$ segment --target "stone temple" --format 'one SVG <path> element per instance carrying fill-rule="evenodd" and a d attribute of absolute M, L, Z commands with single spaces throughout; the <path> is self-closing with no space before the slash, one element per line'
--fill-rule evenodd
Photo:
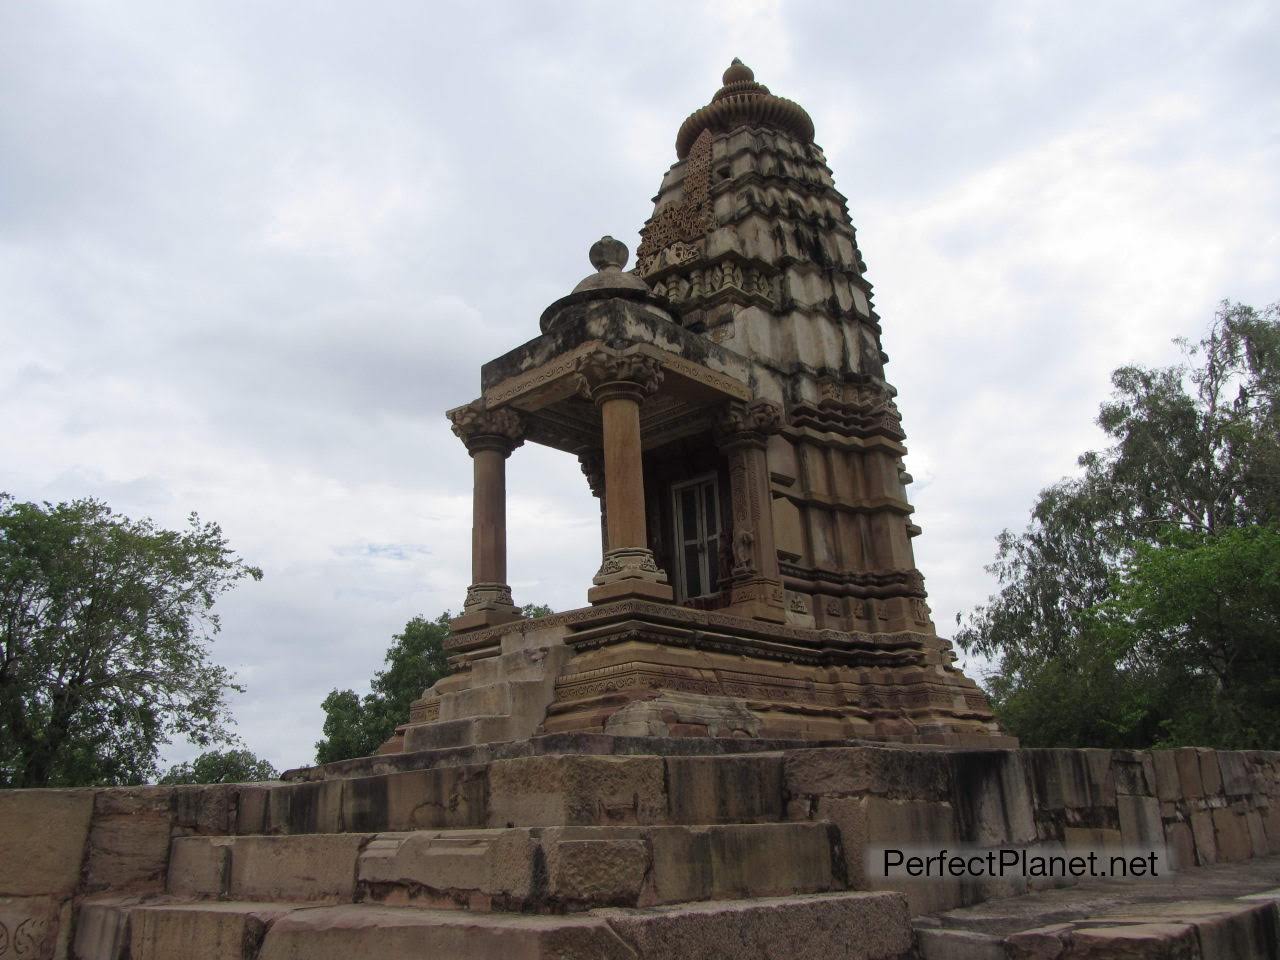
<path fill-rule="evenodd" d="M 481 368 L 481 396 L 448 414 L 474 461 L 473 580 L 449 641 L 454 673 L 426 691 L 379 755 L 293 771 L 270 783 L 0 791 L 0 960 L 1131 960 L 1280 960 L 1280 752 L 1016 749 L 934 630 L 914 559 L 902 430 L 857 238 L 802 107 L 772 94 L 735 60 L 711 101 L 685 119 L 631 272 L 626 247 L 606 236 L 589 250 L 594 272 L 542 313 L 539 335 Z M 581 609 L 525 620 L 511 597 L 506 569 L 505 461 L 526 440 L 575 455 L 601 507 L 601 562 Z M 963 846 L 991 852 L 1036 847 L 1061 853 L 1158 852 L 1164 875 L 1138 882 L 959 876 L 912 882 L 877 870 L 884 847 L 953 851 Z"/>
<path fill-rule="evenodd" d="M 575 731 L 623 735 L 817 739 L 861 738 L 937 744 L 1003 743 L 982 691 L 955 667 L 950 646 L 936 635 L 913 553 L 903 428 L 886 374 L 880 324 L 844 196 L 837 192 L 805 109 L 756 82 L 750 68 L 735 60 L 709 103 L 686 118 L 676 137 L 677 160 L 664 177 L 631 272 L 625 245 L 606 236 L 590 248 L 591 274 L 541 314 L 539 336 L 482 366 L 480 397 L 448 414 L 474 461 L 473 581 L 450 642 L 455 673 L 426 693 L 389 749 L 413 751 Z M 504 461 L 525 440 L 576 455 L 601 509 L 602 559 L 584 607 L 537 621 L 522 620 L 507 585 Z"/>

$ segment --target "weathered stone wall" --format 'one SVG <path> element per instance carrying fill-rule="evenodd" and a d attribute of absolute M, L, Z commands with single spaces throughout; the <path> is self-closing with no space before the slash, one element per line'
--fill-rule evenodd
<path fill-rule="evenodd" d="M 74 906 L 86 896 L 103 893 L 145 896 L 164 891 L 171 841 L 175 837 L 234 833 L 239 787 L 212 786 L 55 790 L 0 790 L 0 959 L 37 960 L 68 957 Z"/>
<path fill-rule="evenodd" d="M 840 828 L 850 883 L 901 889 L 917 914 L 1023 892 L 1025 884 L 953 880 L 890 884 L 868 882 L 862 860 L 865 848 L 898 844 L 943 847 L 960 844 L 994 847 L 1060 843 L 1066 849 L 1166 849 L 1175 869 L 1280 853 L 1280 752 L 1223 752 L 1196 748 L 1155 751 L 1083 749 L 1029 749 L 1013 751 L 914 750 L 852 747 L 789 751 L 783 756 L 790 817 L 830 820 Z"/>
<path fill-rule="evenodd" d="M 299 875 L 314 879 L 317 861 L 339 871 L 361 900 L 393 898 L 374 868 L 390 857 L 398 863 L 431 839 L 411 831 L 484 829 L 519 840 L 548 877 L 546 894 L 583 907 L 693 899 L 649 887 L 700 863 L 721 879 L 697 894 L 702 898 L 780 895 L 767 881 L 781 877 L 794 892 L 852 888 L 900 889 L 916 914 L 1021 892 L 1017 884 L 957 880 L 889 885 L 866 878 L 864 851 L 897 843 L 920 846 L 1062 844 L 1065 848 L 1162 847 L 1183 867 L 1280 853 L 1280 752 L 941 749 L 858 745 L 793 748 L 785 744 L 565 736 L 510 744 L 367 760 L 306 772 L 293 782 L 233 786 L 0 791 L 0 960 L 63 960 L 77 955 L 73 943 L 95 943 L 93 957 L 111 956 L 121 898 L 212 897 L 247 881 L 219 866 L 228 852 L 219 844 L 180 837 L 266 837 L 236 844 L 242 868 L 264 851 L 306 868 Z M 695 851 L 722 840 L 724 869 Z M 297 889 L 282 887 L 280 899 L 309 899 Z M 678 849 L 665 874 L 658 853 Z M 431 866 L 453 862 L 446 844 Z M 107 893 L 115 907 L 99 909 L 93 902 Z M 821 867 L 822 882 L 798 882 Z M 538 909 L 539 899 L 529 895 L 520 909 Z"/>

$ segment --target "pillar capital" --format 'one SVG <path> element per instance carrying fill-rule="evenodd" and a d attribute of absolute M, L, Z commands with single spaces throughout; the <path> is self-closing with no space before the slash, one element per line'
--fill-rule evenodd
<path fill-rule="evenodd" d="M 766 400 L 758 399 L 749 402 L 731 401 L 722 409 L 717 418 L 717 442 L 720 447 L 727 448 L 743 445 L 764 446 L 770 436 L 780 431 L 784 423 L 784 416 L 781 406 Z"/>
<path fill-rule="evenodd" d="M 482 399 L 447 412 L 454 434 L 462 440 L 472 455 L 483 450 L 497 450 L 505 457 L 524 442 L 524 425 L 522 417 L 511 407 L 488 408 Z"/>
<path fill-rule="evenodd" d="M 662 367 L 657 359 L 641 353 L 615 353 L 606 349 L 600 349 L 578 358 L 575 369 L 579 393 L 600 405 L 613 398 L 622 397 L 639 402 L 656 392 L 663 377 Z"/>

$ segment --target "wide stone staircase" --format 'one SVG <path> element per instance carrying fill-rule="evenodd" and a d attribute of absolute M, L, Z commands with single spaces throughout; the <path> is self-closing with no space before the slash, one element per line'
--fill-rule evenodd
<path fill-rule="evenodd" d="M 162 895 L 88 897 L 80 906 L 71 955 L 82 960 L 323 960 L 366 956 L 383 958 L 697 958 L 743 960 L 803 957 L 885 959 L 910 957 L 914 939 L 906 901 L 899 893 L 850 891 L 839 831 L 825 820 L 788 820 L 777 753 L 730 756 L 635 756 L 539 755 L 468 763 L 466 750 L 433 752 L 430 767 L 346 775 L 372 766 L 326 771 L 322 780 L 239 787 L 233 833 L 173 837 Z"/>

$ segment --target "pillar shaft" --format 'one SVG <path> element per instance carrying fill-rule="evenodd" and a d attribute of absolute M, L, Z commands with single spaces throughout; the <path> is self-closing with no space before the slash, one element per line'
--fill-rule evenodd
<path fill-rule="evenodd" d="M 647 547 L 639 405 L 637 397 L 620 391 L 611 393 L 601 404 L 605 473 L 605 485 L 608 549 Z"/>
<path fill-rule="evenodd" d="M 674 595 L 664 572 L 658 567 L 647 542 L 640 414 L 641 400 L 657 391 L 662 378 L 661 364 L 654 358 L 638 352 L 624 353 L 600 350 L 579 358 L 576 367 L 580 390 L 596 404 L 601 413 L 606 531 L 606 550 L 588 597 L 592 605 L 631 597 L 669 602 Z"/>
<path fill-rule="evenodd" d="M 522 441 L 524 424 L 516 411 L 502 407 L 491 409 L 481 400 L 476 402 L 449 412 L 455 434 L 465 443 L 473 461 L 472 579 L 460 616 L 450 621 L 452 632 L 459 634 L 507 622 L 520 616 L 513 603 L 507 580 L 505 460 Z"/>
<path fill-rule="evenodd" d="M 482 447 L 473 451 L 473 502 L 472 583 L 505 583 L 507 574 L 506 539 L 506 495 L 505 470 L 506 452 L 497 445 Z"/>
<path fill-rule="evenodd" d="M 783 607 L 785 593 L 782 585 L 773 524 L 772 497 L 767 458 L 768 436 L 779 429 L 782 417 L 781 409 L 763 400 L 748 404 L 731 404 L 721 415 L 718 443 L 728 458 L 733 512 L 733 569 L 730 608 L 741 615 L 778 622 L 786 619 Z"/>

